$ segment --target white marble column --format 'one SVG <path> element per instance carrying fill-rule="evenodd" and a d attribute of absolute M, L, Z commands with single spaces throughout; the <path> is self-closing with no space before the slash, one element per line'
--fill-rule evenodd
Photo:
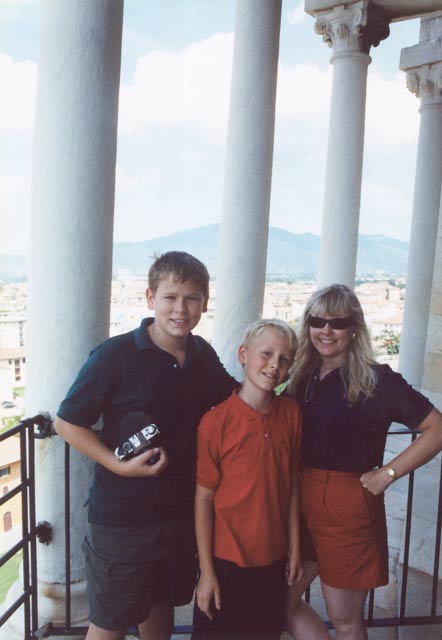
<path fill-rule="evenodd" d="M 426 350 L 424 362 L 422 384 L 422 391 L 433 403 L 442 412 L 442 200 L 439 216 L 439 222 L 437 236 L 431 299 L 426 346 Z"/>
<path fill-rule="evenodd" d="M 30 416 L 42 410 L 48 411 L 53 415 L 92 347 L 107 337 L 109 328 L 117 122 L 123 10 L 123 0 L 104 2 L 100 0 L 45 1 L 42 6 L 43 23 L 39 66 L 33 166 L 32 210 L 29 274 L 26 413 Z M 38 543 L 39 623 L 64 624 L 65 584 L 64 545 L 64 441 L 55 436 L 37 443 L 37 520 L 47 520 L 54 528 L 54 539 L 48 546 Z M 71 550 L 72 624 L 84 621 L 87 615 L 83 555 L 80 550 L 86 516 L 84 505 L 91 467 L 87 459 L 71 450 Z M 10 637 L 20 637 L 20 633 L 9 630 Z M 20 626 L 21 613 L 16 617 Z"/>
<path fill-rule="evenodd" d="M 368 54 L 371 46 L 376 45 L 389 34 L 388 24 L 364 0 L 348 5 L 341 4 L 323 11 L 312 11 L 309 6 L 316 3 L 306 0 L 306 10 L 315 15 L 316 20 L 315 29 L 332 49 L 333 79 L 331 103 L 321 239 L 318 286 L 340 283 L 353 287 L 355 278 L 361 190 L 365 118 L 367 71 L 371 59 Z"/>
<path fill-rule="evenodd" d="M 235 347 L 245 326 L 262 314 L 265 278 L 273 151 L 275 108 L 281 10 L 281 0 L 237 0 L 237 6 L 229 121 L 226 154 L 220 248 L 216 288 L 216 308 L 213 343 L 221 358 L 230 371 L 239 376 L 235 351 Z"/>
<path fill-rule="evenodd" d="M 400 68 L 407 72 L 407 86 L 421 101 L 420 112 L 421 114 L 416 169 L 414 199 L 407 274 L 405 302 L 398 368 L 411 385 L 419 388 L 422 380 L 433 274 L 441 190 L 442 166 L 442 18 L 421 20 L 420 44 L 402 50 Z"/>

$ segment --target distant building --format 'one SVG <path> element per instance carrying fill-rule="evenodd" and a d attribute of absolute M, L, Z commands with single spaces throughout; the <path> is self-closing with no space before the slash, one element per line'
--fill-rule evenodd
<path fill-rule="evenodd" d="M 0 395 L 2 400 L 8 387 L 25 386 L 26 378 L 26 364 L 25 349 L 23 345 L 19 347 L 9 348 L 0 348 Z M 12 397 L 11 393 L 6 397 Z"/>
<path fill-rule="evenodd" d="M 22 347 L 25 345 L 26 337 L 26 317 L 23 315 L 8 315 L 4 317 L 0 316 L 0 350 L 3 349 L 18 347 Z"/>
<path fill-rule="evenodd" d="M 20 480 L 20 444 L 19 437 L 13 436 L 4 441 L 0 448 L 0 495 L 3 496 L 19 484 Z M 21 500 L 20 495 L 16 495 L 0 507 L 0 533 L 6 533 L 21 523 Z"/>

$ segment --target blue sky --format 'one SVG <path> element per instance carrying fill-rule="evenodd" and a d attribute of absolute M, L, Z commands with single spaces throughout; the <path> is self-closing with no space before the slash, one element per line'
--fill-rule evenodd
<path fill-rule="evenodd" d="M 125 0 L 116 187 L 115 240 L 136 241 L 220 221 L 235 12 L 235 0 Z M 313 30 L 314 20 L 303 12 L 303 1 L 283 0 L 272 194 L 270 224 L 298 233 L 320 233 L 323 198 L 331 79 L 330 50 Z M 407 240 L 410 229 L 420 102 L 406 89 L 405 76 L 399 69 L 400 49 L 419 42 L 419 22 L 415 20 L 391 25 L 391 36 L 371 51 L 372 61 L 369 70 L 364 167 L 360 229 L 361 233 L 383 234 Z M 24 253 L 28 252 L 33 121 L 40 32 L 40 3 L 35 0 L 0 0 L 0 253 Z"/>

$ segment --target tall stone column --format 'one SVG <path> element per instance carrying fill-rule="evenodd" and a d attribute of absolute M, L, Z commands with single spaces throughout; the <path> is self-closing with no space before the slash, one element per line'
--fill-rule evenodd
<path fill-rule="evenodd" d="M 442 412 L 442 201 L 439 219 L 434 267 L 434 275 L 432 289 L 424 365 L 423 370 L 422 387 L 422 391 L 433 403 Z"/>
<path fill-rule="evenodd" d="M 32 210 L 29 276 L 26 413 L 30 416 L 42 410 L 49 411 L 53 416 L 91 348 L 108 336 L 109 327 L 117 124 L 123 9 L 123 0 L 79 2 L 75 0 L 42 3 L 43 24 L 39 65 L 33 165 Z M 53 525 L 53 541 L 47 546 L 38 543 L 39 623 L 64 624 L 65 586 L 64 542 L 64 441 L 55 436 L 38 443 L 36 455 L 37 520 L 46 520 Z M 87 459 L 71 450 L 71 552 L 72 624 L 87 618 L 83 555 L 80 549 L 86 516 L 84 504 L 92 466 Z M 11 627 L 20 624 L 20 612 L 7 633 L 16 638 L 24 636 Z"/>
<path fill-rule="evenodd" d="M 315 11 L 316 0 L 306 0 L 306 9 L 316 17 L 315 30 L 332 49 L 333 78 L 324 199 L 319 270 L 319 286 L 340 283 L 353 287 L 355 278 L 361 190 L 366 98 L 367 68 L 371 60 L 368 54 L 371 46 L 375 46 L 389 34 L 388 23 L 364 0 L 348 5 L 340 4 L 324 11 Z"/>
<path fill-rule="evenodd" d="M 265 280 L 273 151 L 275 108 L 281 10 L 281 0 L 238 0 L 237 6 L 228 134 L 227 138 L 220 248 L 216 289 L 216 310 L 214 328 L 214 345 L 228 369 L 239 376 L 235 347 L 245 326 L 259 317 L 262 312 Z"/>
<path fill-rule="evenodd" d="M 399 366 L 401 372 L 411 385 L 419 388 L 422 380 L 433 274 L 441 190 L 442 167 L 442 18 L 421 20 L 420 41 L 418 45 L 401 50 L 400 68 L 407 72 L 407 87 L 421 99 L 420 111 L 421 115 L 417 155 L 413 211 L 406 285 L 406 292 L 402 332 L 400 345 Z"/>

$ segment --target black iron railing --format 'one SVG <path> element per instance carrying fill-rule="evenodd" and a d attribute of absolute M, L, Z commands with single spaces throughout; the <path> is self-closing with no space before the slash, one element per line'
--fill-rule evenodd
<path fill-rule="evenodd" d="M 51 525 L 45 522 L 37 523 L 35 513 L 35 466 L 34 439 L 47 437 L 53 434 L 50 417 L 42 414 L 22 421 L 15 427 L 0 435 L 0 444 L 8 438 L 20 437 L 21 480 L 19 484 L 0 498 L 0 507 L 20 493 L 22 504 L 22 539 L 12 546 L 0 559 L 0 570 L 16 553 L 23 551 L 23 591 L 16 599 L 0 616 L 0 629 L 19 608 L 23 607 L 24 640 L 62 636 L 84 636 L 88 627 L 71 626 L 71 602 L 70 539 L 71 535 L 70 508 L 70 447 L 65 445 L 65 568 L 66 582 L 65 605 L 65 626 L 55 626 L 51 622 L 39 627 L 38 612 L 37 569 L 36 541 L 49 543 L 51 538 Z M 434 511 L 436 522 L 433 555 L 434 560 L 431 593 L 428 610 L 419 615 L 407 615 L 407 597 L 409 582 L 409 557 L 412 526 L 413 503 L 415 474 L 411 473 L 408 478 L 408 489 L 402 572 L 400 586 L 400 598 L 398 615 L 390 617 L 375 617 L 375 592 L 370 592 L 367 611 L 367 626 L 372 627 L 399 627 L 419 625 L 442 625 L 442 606 L 438 607 L 438 601 L 440 585 L 439 573 L 442 527 L 442 459 L 440 465 L 439 486 L 434 488 Z M 183 635 L 191 633 L 191 625 L 180 625 L 175 627 L 174 634 Z M 410 430 L 392 429 L 388 435 L 410 436 Z M 417 433 L 412 433 L 411 438 L 415 440 Z"/>
<path fill-rule="evenodd" d="M 23 606 L 24 620 L 24 632 L 26 640 L 33 637 L 33 633 L 38 627 L 37 574 L 36 540 L 38 539 L 38 528 L 35 515 L 35 459 L 34 442 L 35 438 L 45 438 L 52 424 L 48 416 L 41 414 L 31 418 L 25 419 L 15 426 L 0 435 L 0 444 L 11 438 L 16 437 L 20 438 L 20 480 L 19 484 L 0 497 L 0 507 L 9 502 L 19 494 L 21 501 L 22 538 L 0 557 L 0 569 L 18 553 L 22 552 L 23 562 L 23 575 L 22 592 L 6 609 L 0 616 L 0 629 L 19 608 Z"/>

